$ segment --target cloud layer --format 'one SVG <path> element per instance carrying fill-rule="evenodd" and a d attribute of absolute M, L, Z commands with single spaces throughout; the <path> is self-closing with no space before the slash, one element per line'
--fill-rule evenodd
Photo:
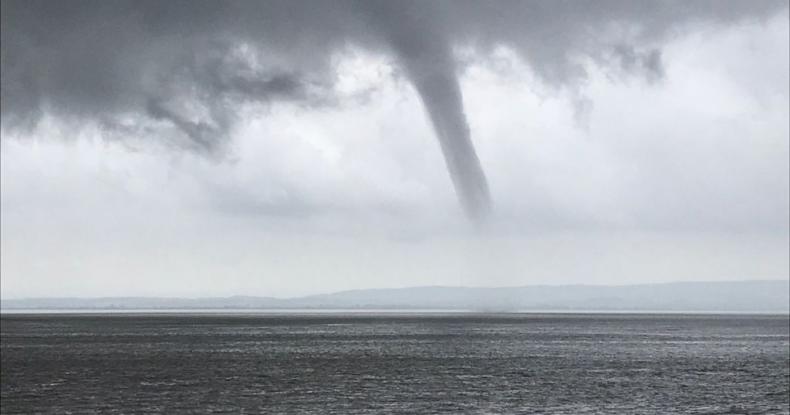
<path fill-rule="evenodd" d="M 464 47 L 482 60 L 499 45 L 513 49 L 527 62 L 543 83 L 574 88 L 587 77 L 584 61 L 659 80 L 663 73 L 661 44 L 690 25 L 723 24 L 765 18 L 788 6 L 786 1 L 669 1 L 647 2 L 619 1 L 588 2 L 554 1 L 406 1 L 402 2 L 341 0 L 330 2 L 260 1 L 84 1 L 60 2 L 11 0 L 2 2 L 2 101 L 3 129 L 29 128 L 46 115 L 98 124 L 110 138 L 151 140 L 213 156 L 222 156 L 243 104 L 289 102 L 310 107 L 338 106 L 337 68 L 332 59 L 349 48 L 390 56 L 416 89 L 432 123 L 460 201 L 469 217 L 480 218 L 490 209 L 488 185 L 470 136 L 457 76 L 460 66 L 455 51 Z M 582 115 L 589 104 L 580 97 L 577 108 Z"/>
<path fill-rule="evenodd" d="M 199 9 L 163 3 L 32 3 L 30 8 L 3 1 L 3 111 L 0 159 L 0 249 L 3 298 L 24 296 L 147 295 L 297 295 L 343 289 L 416 285 L 620 284 L 658 281 L 786 278 L 790 269 L 790 141 L 790 55 L 787 3 L 713 2 L 605 3 L 513 2 L 398 3 L 402 8 L 368 2 L 316 3 L 317 10 L 301 10 L 299 3 L 195 3 Z M 462 137 L 465 124 L 485 173 L 494 205 L 484 226 L 469 227 L 458 205 L 436 135 L 449 128 Z M 408 46 L 425 32 L 434 36 L 413 50 Z"/>

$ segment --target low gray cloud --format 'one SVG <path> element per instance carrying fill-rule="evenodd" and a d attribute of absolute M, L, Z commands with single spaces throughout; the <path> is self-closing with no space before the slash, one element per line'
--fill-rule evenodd
<path fill-rule="evenodd" d="M 31 127 L 45 114 L 99 123 L 111 130 L 145 132 L 154 140 L 165 140 L 176 147 L 212 155 L 221 154 L 242 103 L 300 102 L 304 105 L 331 105 L 334 101 L 332 56 L 350 47 L 392 56 L 420 95 L 442 149 L 448 169 L 464 209 L 472 217 L 482 217 L 489 208 L 488 184 L 472 143 L 456 72 L 455 47 L 471 47 L 482 59 L 495 46 L 504 45 L 518 52 L 542 81 L 553 86 L 575 85 L 585 80 L 584 58 L 653 80 L 663 76 L 662 44 L 666 39 L 692 25 L 725 24 L 766 17 L 787 8 L 787 0 L 731 1 L 469 1 L 397 2 L 340 0 L 328 2 L 286 1 L 172 1 L 78 0 L 66 2 L 10 0 L 2 2 L 2 112 L 4 129 Z M 589 108 L 589 101 L 579 97 L 580 109 Z"/>

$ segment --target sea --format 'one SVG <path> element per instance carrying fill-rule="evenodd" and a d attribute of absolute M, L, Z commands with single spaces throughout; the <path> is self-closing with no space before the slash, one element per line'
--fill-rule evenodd
<path fill-rule="evenodd" d="M 0 314 L 0 411 L 4 414 L 142 414 L 146 413 L 307 414 L 449 413 L 488 414 L 790 414 L 790 321 L 787 315 L 488 313 L 452 312 L 349 312 L 315 313 L 222 312 L 182 313 L 70 313 Z"/>

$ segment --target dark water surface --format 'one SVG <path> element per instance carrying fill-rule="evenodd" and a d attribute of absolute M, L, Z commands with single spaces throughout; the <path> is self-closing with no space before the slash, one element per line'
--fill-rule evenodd
<path fill-rule="evenodd" d="M 276 314 L 220 315 L 173 314 L 147 315 L 3 315 L 0 341 L 3 361 L 0 370 L 2 413 L 174 413 L 193 412 L 256 413 L 557 413 L 572 414 L 595 413 L 661 414 L 788 413 L 790 404 L 790 322 L 787 316 L 704 315 L 376 314 L 288 315 Z"/>

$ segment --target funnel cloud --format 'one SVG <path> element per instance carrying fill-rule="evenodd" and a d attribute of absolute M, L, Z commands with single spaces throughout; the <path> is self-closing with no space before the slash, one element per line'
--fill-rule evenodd
<path fill-rule="evenodd" d="M 486 178 L 473 144 L 463 107 L 462 94 L 456 74 L 456 67 L 449 44 L 442 33 L 433 30 L 431 15 L 439 12 L 427 4 L 421 10 L 414 4 L 402 4 L 391 2 L 382 4 L 385 10 L 373 16 L 384 30 L 387 39 L 404 71 L 418 93 L 427 113 L 440 146 L 457 195 L 465 213 L 471 220 L 482 220 L 490 210 L 490 196 Z M 380 19 L 385 15 L 389 19 Z"/>

